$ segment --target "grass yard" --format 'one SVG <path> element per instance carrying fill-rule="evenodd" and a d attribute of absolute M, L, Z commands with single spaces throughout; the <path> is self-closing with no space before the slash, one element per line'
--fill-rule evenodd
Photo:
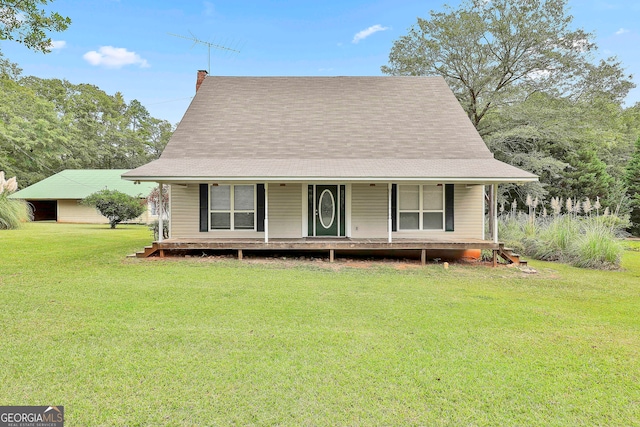
<path fill-rule="evenodd" d="M 140 225 L 118 227 L 35 223 L 14 231 L 0 231 L 0 405 L 65 405 L 66 426 L 135 426 L 294 425 L 317 426 L 349 425 L 510 426 L 640 426 L 640 242 L 624 254 L 623 271 L 608 272 L 583 270 L 553 263 L 530 262 L 539 274 L 527 275 L 516 269 L 452 265 L 449 271 L 435 265 L 399 270 L 393 262 L 362 268 L 329 268 L 329 263 L 303 262 L 297 264 L 251 263 L 228 260 L 141 260 L 124 258 L 151 241 L 150 231 Z"/>

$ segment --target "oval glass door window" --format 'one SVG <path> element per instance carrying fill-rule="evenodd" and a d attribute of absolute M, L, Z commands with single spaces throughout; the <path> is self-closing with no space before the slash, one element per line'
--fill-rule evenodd
<path fill-rule="evenodd" d="M 329 229 L 332 225 L 335 219 L 335 202 L 334 197 L 331 191 L 326 188 L 321 194 L 319 201 L 319 219 L 321 224 L 325 229 Z"/>

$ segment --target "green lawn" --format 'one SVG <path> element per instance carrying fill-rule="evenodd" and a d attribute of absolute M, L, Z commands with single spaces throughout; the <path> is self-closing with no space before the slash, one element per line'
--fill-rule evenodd
<path fill-rule="evenodd" d="M 151 240 L 150 232 L 141 226 L 92 226 L 37 223 L 15 231 L 0 231 L 0 405 L 65 405 L 66 426 L 350 425 L 553 426 L 640 426 L 640 242 L 624 254 L 623 271 L 607 272 L 583 270 L 552 263 L 530 262 L 539 273 L 531 276 L 516 269 L 452 265 L 448 271 L 437 265 L 399 270 L 393 262 L 364 268 L 330 268 L 328 263 L 306 262 L 283 264 L 198 259 L 160 260 L 124 259 Z"/>

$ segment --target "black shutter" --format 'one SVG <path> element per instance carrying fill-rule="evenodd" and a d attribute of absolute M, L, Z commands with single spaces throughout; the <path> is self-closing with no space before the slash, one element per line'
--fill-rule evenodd
<path fill-rule="evenodd" d="M 454 231 L 454 184 L 445 184 L 445 231 Z"/>
<path fill-rule="evenodd" d="M 398 195 L 397 188 L 397 184 L 392 184 L 391 195 L 391 213 L 392 227 L 392 231 L 397 231 L 397 193 Z"/>
<path fill-rule="evenodd" d="M 256 214 L 256 219 L 257 223 L 256 224 L 258 232 L 264 232 L 265 230 L 264 224 L 265 216 L 265 184 L 257 184 L 256 188 L 257 192 L 256 197 L 257 201 Z"/>
<path fill-rule="evenodd" d="M 339 207 L 340 211 L 340 225 L 339 236 L 346 236 L 345 232 L 346 230 L 346 185 L 340 185 L 340 203 Z"/>
<path fill-rule="evenodd" d="M 315 218 L 314 205 L 314 185 L 308 185 L 308 225 L 307 236 L 313 236 L 313 223 Z"/>
<path fill-rule="evenodd" d="M 209 220 L 208 216 L 209 211 L 208 206 L 208 202 L 209 184 L 200 184 L 199 191 L 200 205 L 200 232 L 207 232 L 209 227 Z"/>

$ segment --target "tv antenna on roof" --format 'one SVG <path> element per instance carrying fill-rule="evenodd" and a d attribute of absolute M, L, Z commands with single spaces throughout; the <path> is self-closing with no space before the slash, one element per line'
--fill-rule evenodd
<path fill-rule="evenodd" d="M 189 31 L 192 37 L 189 37 L 170 33 L 166 33 L 172 36 L 181 38 L 193 41 L 194 43 L 192 47 L 198 44 L 202 44 L 208 47 L 208 68 L 207 72 L 210 73 L 211 71 L 211 48 L 222 50 L 230 52 L 240 53 L 240 51 L 235 49 L 224 46 L 214 43 L 198 39 Z"/>

